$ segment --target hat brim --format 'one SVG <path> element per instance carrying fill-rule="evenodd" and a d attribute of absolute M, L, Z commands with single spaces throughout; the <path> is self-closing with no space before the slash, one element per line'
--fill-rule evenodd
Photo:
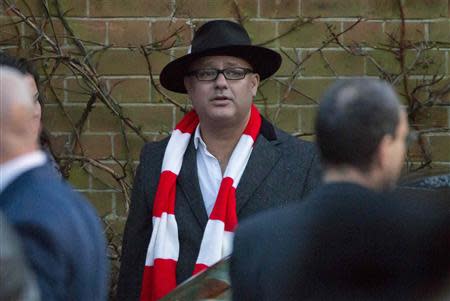
<path fill-rule="evenodd" d="M 249 45 L 237 45 L 231 46 L 210 49 L 200 52 L 188 54 L 173 61 L 166 65 L 161 72 L 160 77 L 160 83 L 168 90 L 180 93 L 187 93 L 184 84 L 184 77 L 191 63 L 195 60 L 201 57 L 215 55 L 224 55 L 238 57 L 247 61 L 252 67 L 255 73 L 259 74 L 261 80 L 264 80 L 274 74 L 279 68 L 281 64 L 281 56 L 276 52 L 264 47 Z"/>

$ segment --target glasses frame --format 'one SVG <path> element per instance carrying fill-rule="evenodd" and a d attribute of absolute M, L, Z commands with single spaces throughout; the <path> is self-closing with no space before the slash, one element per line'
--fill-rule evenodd
<path fill-rule="evenodd" d="M 220 73 L 223 75 L 225 79 L 230 80 L 241 80 L 245 78 L 247 74 L 255 72 L 252 69 L 243 67 L 230 67 L 228 68 L 221 69 L 211 68 L 205 68 L 193 70 L 186 73 L 187 76 L 191 76 L 194 75 L 198 81 L 216 81 Z M 225 72 L 228 70 L 232 70 L 233 69 L 238 69 L 243 71 L 243 76 L 239 78 L 228 78 Z M 216 73 L 215 77 L 210 79 L 200 79 L 198 75 L 199 71 L 204 71 L 207 70 L 215 71 Z"/>

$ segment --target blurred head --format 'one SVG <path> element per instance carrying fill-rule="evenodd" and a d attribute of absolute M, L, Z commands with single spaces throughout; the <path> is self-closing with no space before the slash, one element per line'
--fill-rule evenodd
<path fill-rule="evenodd" d="M 1 130 L 0 143 L 0 164 L 15 157 L 38 148 L 38 139 L 36 131 L 30 131 L 30 127 L 34 124 L 34 102 L 31 90 L 26 80 L 25 76 L 14 70 L 8 67 L 0 66 L 0 126 Z"/>
<path fill-rule="evenodd" d="M 40 97 L 37 83 L 39 82 L 39 77 L 34 68 L 34 67 L 23 58 L 15 58 L 0 52 L 0 66 L 6 66 L 14 69 L 19 72 L 25 76 L 25 80 L 33 96 L 34 101 L 33 104 L 33 117 L 29 130 L 33 132 L 37 136 L 39 136 L 41 129 L 41 123 L 42 109 L 43 105 Z"/>
<path fill-rule="evenodd" d="M 394 185 L 401 171 L 406 149 L 406 138 L 408 134 L 408 126 L 406 114 L 402 108 L 394 91 L 388 83 L 377 79 L 360 78 L 337 81 L 324 95 L 320 105 L 316 123 L 317 142 L 325 169 L 336 168 L 353 168 L 362 174 L 371 175 L 378 188 L 386 188 Z"/>

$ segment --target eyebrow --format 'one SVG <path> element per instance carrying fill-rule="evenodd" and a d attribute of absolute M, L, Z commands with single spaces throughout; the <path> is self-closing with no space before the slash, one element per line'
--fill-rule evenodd
<path fill-rule="evenodd" d="M 224 67 L 240 67 L 251 68 L 251 65 L 248 63 L 242 64 L 241 62 L 231 61 L 225 61 L 224 63 Z M 211 59 L 207 60 L 206 60 L 198 64 L 198 68 L 215 68 L 207 65 L 211 65 L 210 64 L 215 62 L 215 60 Z"/>

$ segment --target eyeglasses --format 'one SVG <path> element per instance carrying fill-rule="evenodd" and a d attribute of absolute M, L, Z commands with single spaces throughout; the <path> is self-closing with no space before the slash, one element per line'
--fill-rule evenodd
<path fill-rule="evenodd" d="M 39 96 L 40 96 L 39 92 L 38 92 L 34 94 L 33 97 L 34 102 L 36 102 L 40 103 L 40 101 Z"/>
<path fill-rule="evenodd" d="M 209 68 L 194 70 L 187 73 L 188 76 L 194 75 L 200 81 L 212 81 L 216 80 L 219 74 L 223 74 L 227 80 L 238 80 L 242 79 L 249 73 L 253 73 L 253 70 L 248 68 L 236 67 L 220 69 Z"/>

